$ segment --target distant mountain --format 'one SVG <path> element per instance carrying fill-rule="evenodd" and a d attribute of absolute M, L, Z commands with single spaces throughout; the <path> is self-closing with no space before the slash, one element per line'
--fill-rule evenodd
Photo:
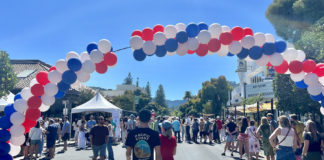
<path fill-rule="evenodd" d="M 177 108 L 181 105 L 187 102 L 186 100 L 172 100 L 174 101 L 170 100 L 166 100 L 166 102 L 169 108 L 172 109 L 172 110 Z"/>

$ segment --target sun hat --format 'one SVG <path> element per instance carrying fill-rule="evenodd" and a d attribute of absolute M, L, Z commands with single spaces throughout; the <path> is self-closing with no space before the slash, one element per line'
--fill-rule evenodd
<path fill-rule="evenodd" d="M 170 129 L 172 126 L 171 122 L 169 121 L 165 121 L 162 123 L 162 127 L 166 130 Z"/>

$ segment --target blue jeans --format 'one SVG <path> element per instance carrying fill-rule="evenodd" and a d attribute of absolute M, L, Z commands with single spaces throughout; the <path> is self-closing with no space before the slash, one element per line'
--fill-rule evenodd
<path fill-rule="evenodd" d="M 296 160 L 296 158 L 292 147 L 280 146 L 279 144 L 279 148 L 276 152 L 276 160 Z"/>
<path fill-rule="evenodd" d="M 94 145 L 92 145 L 93 155 L 94 157 L 98 157 L 98 156 L 102 157 L 106 157 L 106 144 L 102 144 L 104 145 L 98 145 L 100 146 Z M 100 151 L 100 155 L 99 153 Z"/>
<path fill-rule="evenodd" d="M 107 145 L 108 156 L 108 160 L 114 160 L 114 155 L 112 147 L 113 139 L 113 137 L 109 137 Z"/>

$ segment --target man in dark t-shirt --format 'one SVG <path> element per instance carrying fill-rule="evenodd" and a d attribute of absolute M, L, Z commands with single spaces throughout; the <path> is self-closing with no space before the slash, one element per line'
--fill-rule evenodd
<path fill-rule="evenodd" d="M 100 116 L 98 120 L 99 120 L 99 123 L 91 129 L 90 134 L 90 142 L 92 146 L 93 154 L 93 160 L 97 160 L 98 154 L 100 157 L 100 160 L 104 160 L 106 156 L 106 145 L 108 141 L 109 132 L 108 127 L 104 126 L 104 117 L 102 116 Z M 100 155 L 99 154 L 100 151 Z"/>
<path fill-rule="evenodd" d="M 233 122 L 233 118 L 231 116 L 228 120 L 228 123 L 226 125 L 226 144 L 224 148 L 224 153 L 223 151 L 222 156 L 225 156 L 226 149 L 232 147 L 232 151 L 231 156 L 233 156 L 234 146 L 234 142 L 236 138 L 237 129 L 237 125 Z"/>
<path fill-rule="evenodd" d="M 149 128 L 148 122 L 150 121 L 151 117 L 151 112 L 148 110 L 143 109 L 145 110 L 140 111 L 139 115 L 140 125 L 135 129 L 129 132 L 126 141 L 125 145 L 127 146 L 126 157 L 127 155 L 127 160 L 131 160 L 131 156 L 133 160 L 154 160 L 153 155 L 154 154 L 153 150 L 155 150 L 155 159 L 157 160 L 161 160 L 160 145 L 160 138 L 158 132 L 155 131 Z"/>

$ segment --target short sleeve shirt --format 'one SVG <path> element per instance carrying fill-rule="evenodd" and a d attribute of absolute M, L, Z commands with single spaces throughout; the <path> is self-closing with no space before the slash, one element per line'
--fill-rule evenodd
<path fill-rule="evenodd" d="M 58 126 L 54 124 L 52 124 L 48 126 L 47 131 L 48 131 L 47 138 L 51 138 L 56 139 L 57 138 L 57 134 Z"/>
<path fill-rule="evenodd" d="M 96 125 L 96 121 L 94 120 L 89 120 L 86 125 L 88 129 L 90 129 L 94 126 Z"/>
<path fill-rule="evenodd" d="M 303 134 L 303 138 L 304 140 L 308 140 L 310 141 L 309 145 L 308 152 L 320 152 L 321 150 L 321 141 L 322 139 L 319 134 L 317 134 L 318 140 L 316 141 L 312 140 L 314 139 L 312 138 L 310 133 L 305 133 Z"/>
<path fill-rule="evenodd" d="M 180 122 L 177 120 L 176 120 L 172 122 L 172 124 L 174 131 L 180 131 Z"/>
<path fill-rule="evenodd" d="M 149 128 L 136 128 L 128 133 L 128 134 L 125 145 L 132 148 L 133 154 L 133 160 L 154 160 L 153 155 L 154 147 L 159 146 L 160 146 L 160 138 L 158 132 L 155 131 Z"/>
<path fill-rule="evenodd" d="M 106 143 L 106 136 L 110 135 L 109 134 L 109 132 L 108 127 L 104 126 L 96 126 L 91 129 L 90 134 L 91 135 L 93 136 L 92 141 L 92 145 L 98 146 L 102 145 Z"/>
<path fill-rule="evenodd" d="M 160 136 L 161 145 L 160 147 L 162 158 L 164 160 L 174 160 L 173 155 L 174 149 L 175 149 L 177 145 L 176 141 L 176 139 L 173 135 L 170 139 L 168 137 L 161 135 Z"/>
<path fill-rule="evenodd" d="M 229 132 L 231 132 L 235 131 L 236 127 L 237 127 L 235 123 L 231 121 L 232 122 L 230 122 L 225 126 L 228 128 Z M 228 134 L 227 132 L 226 134 Z"/>

